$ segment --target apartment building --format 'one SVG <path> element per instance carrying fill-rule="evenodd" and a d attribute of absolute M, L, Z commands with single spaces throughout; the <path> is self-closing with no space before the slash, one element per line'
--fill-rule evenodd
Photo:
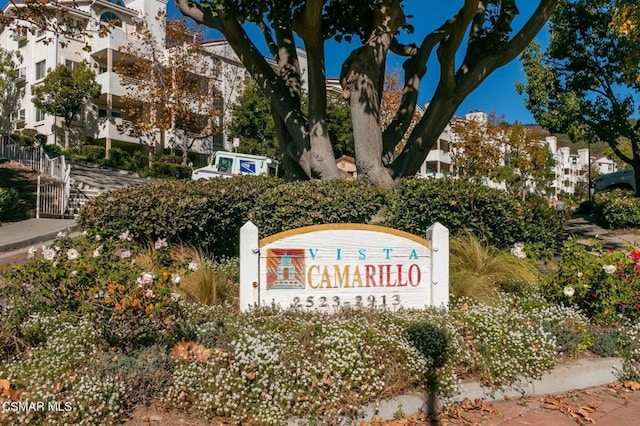
<path fill-rule="evenodd" d="M 590 152 L 588 148 L 577 149 L 576 153 L 572 153 L 570 147 L 558 147 L 556 136 L 550 136 L 545 138 L 545 142 L 548 146 L 550 151 L 554 157 L 555 163 L 553 170 L 555 177 L 552 187 L 554 188 L 556 197 L 563 193 L 574 194 L 582 187 L 586 188 L 588 181 L 588 176 L 587 172 L 590 165 L 597 174 L 605 174 L 617 171 L 617 167 L 615 161 L 605 156 L 590 156 Z"/>
<path fill-rule="evenodd" d="M 30 31 L 24 27 L 25 22 L 16 21 L 0 26 L 0 46 L 7 50 L 18 52 L 20 58 L 16 66 L 19 77 L 16 83 L 22 88 L 18 108 L 12 116 L 13 130 L 34 129 L 45 136 L 49 144 L 62 142 L 63 126 L 61 119 L 45 114 L 33 106 L 31 87 L 42 83 L 47 74 L 61 64 L 73 67 L 77 62 L 86 61 L 95 71 L 102 91 L 101 96 L 86 107 L 84 113 L 76 118 L 72 126 L 72 135 L 76 138 L 84 136 L 103 144 L 108 149 L 114 146 L 140 143 L 139 138 L 130 137 L 116 128 L 124 120 L 122 97 L 125 93 L 120 77 L 114 70 L 114 65 L 120 58 L 119 46 L 140 42 L 139 28 L 144 21 L 159 41 L 164 39 L 164 32 L 159 22 L 149 18 L 166 9 L 167 0 L 130 0 L 126 1 L 88 0 L 62 0 L 56 5 L 63 7 L 73 23 L 64 35 L 36 29 Z M 4 16 L 10 16 L 22 5 L 9 3 L 3 10 Z M 101 28 L 112 24 L 107 36 L 99 36 Z"/>
<path fill-rule="evenodd" d="M 96 81 L 101 85 L 101 96 L 89 103 L 82 114 L 75 118 L 71 130 L 71 140 L 84 140 L 110 148 L 117 147 L 128 149 L 139 148 L 141 144 L 165 147 L 170 143 L 179 148 L 185 132 L 159 128 L 140 136 L 133 136 L 126 130 L 128 117 L 124 97 L 131 86 L 132 78 L 116 73 L 117 65 L 136 60 L 123 53 L 122 47 L 127 46 L 127 52 L 149 49 L 149 39 L 158 41 L 156 47 L 169 61 L 172 53 L 164 47 L 166 35 L 164 22 L 155 18 L 166 12 L 167 0 L 63 0 L 58 3 L 66 8 L 66 13 L 71 17 L 75 31 L 65 31 L 65 36 L 35 29 L 31 32 L 24 21 L 15 20 L 11 23 L 0 26 L 0 47 L 18 53 L 20 59 L 15 63 L 18 73 L 16 83 L 21 90 L 17 109 L 11 115 L 12 130 L 33 129 L 46 136 L 47 144 L 63 144 L 64 127 L 62 119 L 43 113 L 32 104 L 32 87 L 42 83 L 47 74 L 61 64 L 71 66 L 84 60 L 96 72 Z M 222 94 L 217 102 L 223 114 L 219 121 L 205 125 L 203 131 L 188 135 L 194 140 L 192 151 L 208 154 L 217 149 L 231 149 L 228 139 L 221 130 L 228 126 L 231 116 L 230 106 L 240 93 L 246 71 L 225 40 L 209 40 L 201 43 L 204 51 L 201 61 L 206 62 L 211 71 L 205 77 L 211 79 Z M 3 10 L 4 15 L 11 16 L 20 5 L 8 4 Z"/>

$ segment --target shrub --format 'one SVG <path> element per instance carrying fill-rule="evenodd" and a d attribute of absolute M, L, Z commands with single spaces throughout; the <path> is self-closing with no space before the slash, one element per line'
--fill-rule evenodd
<path fill-rule="evenodd" d="M 81 154 L 85 156 L 86 160 L 90 162 L 99 163 L 105 158 L 105 147 L 96 145 L 85 145 L 81 147 Z"/>
<path fill-rule="evenodd" d="M 369 221 L 384 204 L 384 192 L 363 183 L 338 181 L 330 182 L 308 182 L 286 183 L 274 178 L 245 176 L 229 179 L 214 179 L 207 181 L 158 182 L 147 186 L 120 189 L 97 197 L 86 205 L 79 218 L 80 226 L 106 236 L 115 236 L 127 230 L 141 242 L 167 237 L 169 242 L 182 242 L 188 245 L 199 247 L 218 258 L 237 256 L 239 240 L 239 229 L 249 219 L 255 222 L 264 236 L 295 227 L 315 224 L 349 222 L 363 223 Z M 142 212 L 139 206 L 145 206 Z"/>
<path fill-rule="evenodd" d="M 187 245 L 198 247 L 214 257 L 227 257 L 238 256 L 239 229 L 249 218 L 249 211 L 256 206 L 258 197 L 269 187 L 279 184 L 279 180 L 268 178 L 247 176 L 230 179 L 217 179 L 206 181 L 160 181 L 147 185 L 120 189 L 103 194 L 87 203 L 81 213 L 78 221 L 81 227 L 107 237 L 115 237 L 126 231 L 130 232 L 134 238 L 143 243 L 165 237 L 169 243 L 181 242 Z"/>
<path fill-rule="evenodd" d="M 589 215 L 593 213 L 594 211 L 594 204 L 593 200 L 585 200 L 580 203 L 576 210 L 576 213 Z"/>
<path fill-rule="evenodd" d="M 61 146 L 54 144 L 45 144 L 47 145 L 43 145 L 43 150 L 47 153 L 49 157 L 54 158 L 59 156 L 63 154 L 63 149 Z"/>
<path fill-rule="evenodd" d="M 22 145 L 31 146 L 35 145 L 37 141 L 37 137 L 39 134 L 37 130 L 33 129 L 23 129 L 21 132 L 20 138 L 18 139 L 18 143 Z"/>
<path fill-rule="evenodd" d="M 123 166 L 126 170 L 135 171 L 133 172 L 141 171 L 147 168 L 149 163 L 148 159 L 148 155 L 143 153 L 139 151 L 135 151 L 132 156 L 128 157 L 125 161 Z"/>
<path fill-rule="evenodd" d="M 150 174 L 152 176 L 162 178 L 187 179 L 191 178 L 192 169 L 188 166 L 180 164 L 167 163 L 159 162 L 154 162 L 151 167 Z"/>
<path fill-rule="evenodd" d="M 611 250 L 604 252 L 595 247 L 594 254 L 588 252 L 584 246 L 578 244 L 574 241 L 567 241 L 564 246 L 562 252 L 562 258 L 558 265 L 558 270 L 548 278 L 544 286 L 544 293 L 552 300 L 559 303 L 575 304 L 585 311 L 590 317 L 607 322 L 617 322 L 624 318 L 636 321 L 640 319 L 640 252 L 636 250 Z"/>
<path fill-rule="evenodd" d="M 104 161 L 105 165 L 113 167 L 122 167 L 129 156 L 128 152 L 116 147 L 109 149 L 109 159 Z"/>
<path fill-rule="evenodd" d="M 173 155 L 163 155 L 157 160 L 162 163 L 177 164 L 182 164 L 182 158 L 181 156 Z"/>
<path fill-rule="evenodd" d="M 386 203 L 386 196 L 384 191 L 362 182 L 336 180 L 328 182 L 297 182 L 285 183 L 266 189 L 260 196 L 251 212 L 251 219 L 259 228 L 262 236 L 268 236 L 285 230 L 312 225 L 332 223 L 369 223 Z"/>
<path fill-rule="evenodd" d="M 598 221 L 604 225 L 612 229 L 629 228 L 636 228 L 640 227 L 640 197 L 635 197 L 633 192 L 625 189 L 613 189 L 615 190 L 598 192 L 594 196 L 594 212 Z"/>
<path fill-rule="evenodd" d="M 4 275 L 7 285 L 0 289 L 0 299 L 5 297 L 12 308 L 6 316 L 8 326 L 17 325 L 34 312 L 51 316 L 61 312 L 91 314 L 102 336 L 112 347 L 126 347 L 130 350 L 158 343 L 171 343 L 175 335 L 176 319 L 179 315 L 176 296 L 170 290 L 172 286 L 171 278 L 174 273 L 184 275 L 190 272 L 182 265 L 170 263 L 164 264 L 167 269 L 147 270 L 134 262 L 137 249 L 124 234 L 114 240 L 97 240 L 88 237 L 76 240 L 63 236 L 57 239 L 53 246 L 42 246 L 41 250 L 31 249 L 29 255 L 32 259 L 28 264 L 14 267 Z"/>
<path fill-rule="evenodd" d="M 19 201 L 19 194 L 17 190 L 13 188 L 4 188 L 0 187 L 0 221 L 10 221 L 24 214 L 24 204 Z"/>
<path fill-rule="evenodd" d="M 539 246 L 537 251 L 553 246 L 556 238 L 562 229 L 562 222 L 554 211 L 539 201 L 523 202 L 503 191 L 464 181 L 449 179 L 421 179 L 415 178 L 404 180 L 394 197 L 387 219 L 388 225 L 417 235 L 425 235 L 427 229 L 436 221 L 442 223 L 454 234 L 464 230 L 470 231 L 484 243 L 501 248 L 507 248 L 518 242 Z"/>

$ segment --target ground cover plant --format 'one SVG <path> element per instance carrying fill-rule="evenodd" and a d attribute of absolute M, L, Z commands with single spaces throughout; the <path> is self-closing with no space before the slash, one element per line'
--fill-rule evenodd
<path fill-rule="evenodd" d="M 5 412 L 3 422 L 40 424 L 114 424 L 125 419 L 135 405 L 155 400 L 165 407 L 211 418 L 222 416 L 235 424 L 280 424 L 293 416 L 332 425 L 339 418 L 354 418 L 363 404 L 410 390 L 426 390 L 445 396 L 454 394 L 460 380 L 475 379 L 494 389 L 511 386 L 522 377 L 536 378 L 554 365 L 560 356 L 575 356 L 591 347 L 597 341 L 586 316 L 573 308 L 548 303 L 535 289 L 535 284 L 524 288 L 508 286 L 496 293 L 491 306 L 463 296 L 455 297 L 448 311 L 434 309 L 397 311 L 345 310 L 334 314 L 302 312 L 269 307 L 242 314 L 237 313 L 237 264 L 234 260 L 212 261 L 199 251 L 168 243 L 163 237 L 139 246 L 126 231 L 114 237 L 91 233 L 73 240 L 61 235 L 53 246 L 34 248 L 30 263 L 1 271 L 3 320 L 0 330 L 0 377 L 8 387 L 1 398 L 3 402 L 13 400 L 59 401 L 62 411 Z M 639 327 L 617 323 L 615 353 L 628 353 L 625 377 L 637 376 L 640 354 L 630 338 L 640 333 Z M 603 348 L 610 344 L 601 335 L 598 340 Z M 610 341 L 615 334 L 603 331 Z M 215 290 L 197 291 L 212 286 Z"/>

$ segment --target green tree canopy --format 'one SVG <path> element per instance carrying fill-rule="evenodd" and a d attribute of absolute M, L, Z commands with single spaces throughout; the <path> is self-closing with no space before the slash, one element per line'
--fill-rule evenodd
<path fill-rule="evenodd" d="M 41 84 L 33 86 L 32 91 L 33 96 L 32 101 L 36 107 L 49 114 L 63 118 L 65 127 L 65 147 L 69 146 L 68 136 L 70 126 L 75 117 L 83 111 L 87 102 L 91 99 L 99 96 L 101 92 L 101 86 L 95 81 L 95 74 L 86 62 L 80 62 L 71 67 L 64 65 L 58 65 L 55 70 L 49 73 Z"/>
<path fill-rule="evenodd" d="M 252 80 L 247 79 L 242 93 L 235 102 L 231 109 L 232 115 L 231 125 L 229 131 L 230 136 L 240 138 L 240 144 L 238 151 L 242 153 L 261 155 L 265 155 L 275 158 L 279 157 L 278 143 L 273 119 L 270 112 L 270 106 L 269 101 L 262 93 Z"/>
<path fill-rule="evenodd" d="M 15 59 L 17 59 L 17 54 L 0 48 L 0 133 L 8 133 L 11 129 L 10 114 L 14 112 L 18 105 L 19 96 L 19 91 L 15 84 L 17 73 L 15 69 Z"/>
<path fill-rule="evenodd" d="M 606 141 L 616 155 L 635 169 L 637 187 L 640 191 L 640 126 L 631 119 L 637 112 L 638 95 L 640 91 L 640 80 L 628 77 L 632 75 L 639 75 L 640 63 L 629 60 L 637 55 L 638 47 L 633 38 L 621 31 L 615 24 L 617 10 L 615 2 L 602 0 L 562 0 L 551 20 L 551 38 L 549 46 L 543 53 L 538 45 L 533 45 L 521 56 L 527 78 L 527 84 L 518 84 L 518 91 L 527 95 L 526 105 L 539 123 L 553 132 L 567 132 L 573 140 Z M 630 154 L 622 151 L 619 145 L 623 138 L 629 139 L 632 148 Z"/>

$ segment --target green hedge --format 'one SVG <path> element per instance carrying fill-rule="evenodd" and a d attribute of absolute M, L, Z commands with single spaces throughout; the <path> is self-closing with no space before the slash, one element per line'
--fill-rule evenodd
<path fill-rule="evenodd" d="M 415 178 L 402 181 L 387 216 L 387 225 L 418 235 L 424 236 L 429 226 L 436 222 L 442 223 L 454 234 L 463 230 L 468 230 L 485 243 L 501 248 L 509 247 L 516 243 L 520 242 L 538 246 L 538 251 L 552 246 L 562 229 L 562 221 L 554 210 L 550 209 L 540 198 L 522 204 L 517 198 L 499 190 L 464 181 L 449 179 L 423 179 Z"/>
<path fill-rule="evenodd" d="M 622 189 L 613 189 L 615 190 L 598 192 L 594 196 L 594 213 L 598 221 L 604 225 L 612 229 L 631 228 L 636 228 L 640 227 L 640 197 L 635 197 L 633 191 Z"/>
<path fill-rule="evenodd" d="M 105 165 L 113 167 L 122 167 L 125 163 L 129 156 L 129 153 L 126 151 L 117 147 L 114 147 L 109 150 L 109 159 L 104 161 Z"/>
<path fill-rule="evenodd" d="M 139 240 L 154 240 L 160 237 L 200 247 L 216 256 L 237 256 L 239 229 L 249 218 L 258 226 L 262 237 L 285 230 L 309 225 L 329 223 L 380 223 L 423 236 L 430 225 L 438 220 L 453 232 L 468 229 L 488 244 L 505 248 L 522 241 L 533 247 L 537 253 L 552 247 L 563 226 L 556 213 L 542 199 L 523 204 L 506 193 L 479 185 L 445 179 L 439 180 L 414 179 L 405 181 L 397 191 L 386 191 L 358 181 L 303 182 L 287 182 L 272 178 L 244 176 L 230 179 L 214 179 L 207 181 L 164 181 L 143 187 L 127 188 L 105 194 L 95 199 L 86 206 L 79 219 L 81 227 L 108 236 L 116 236 L 128 229 Z"/>
<path fill-rule="evenodd" d="M 79 218 L 79 223 L 82 228 L 95 231 L 104 236 L 116 237 L 128 229 L 137 239 L 154 241 L 159 237 L 200 247 L 216 256 L 236 256 L 238 252 L 238 234 L 240 228 L 249 218 L 258 225 L 263 236 L 304 225 L 347 222 L 368 222 L 384 204 L 384 193 L 380 190 L 359 182 L 305 182 L 287 183 L 274 178 L 244 176 L 230 179 L 214 179 L 207 181 L 164 181 L 140 187 L 126 188 L 103 194 L 86 205 Z"/>
<path fill-rule="evenodd" d="M 152 176 L 162 178 L 187 179 L 191 179 L 192 169 L 189 167 L 181 164 L 177 164 L 160 162 L 156 162 L 152 164 L 149 174 Z"/>
<path fill-rule="evenodd" d="M 105 147 L 96 145 L 85 145 L 81 147 L 81 154 L 86 157 L 86 161 L 98 163 L 102 161 L 105 157 L 106 152 Z"/>
<path fill-rule="evenodd" d="M 261 236 L 267 236 L 286 230 L 306 226 L 331 223 L 370 223 L 385 205 L 390 194 L 380 189 L 363 182 L 334 180 L 327 182 L 313 182 L 309 181 L 285 183 L 265 190 L 260 196 L 251 212 L 252 221 L 259 227 Z"/>
<path fill-rule="evenodd" d="M 139 241 L 154 241 L 158 238 L 168 238 L 168 242 L 178 242 L 199 247 L 215 256 L 236 256 L 238 251 L 238 233 L 240 228 L 249 218 L 249 212 L 257 203 L 258 196 L 268 187 L 276 185 L 280 182 L 274 179 L 251 177 L 239 177 L 231 179 L 215 179 L 207 181 L 160 181 L 147 185 L 120 189 L 100 195 L 87 204 L 82 211 L 78 220 L 81 227 L 108 237 L 115 237 L 127 230 Z"/>

